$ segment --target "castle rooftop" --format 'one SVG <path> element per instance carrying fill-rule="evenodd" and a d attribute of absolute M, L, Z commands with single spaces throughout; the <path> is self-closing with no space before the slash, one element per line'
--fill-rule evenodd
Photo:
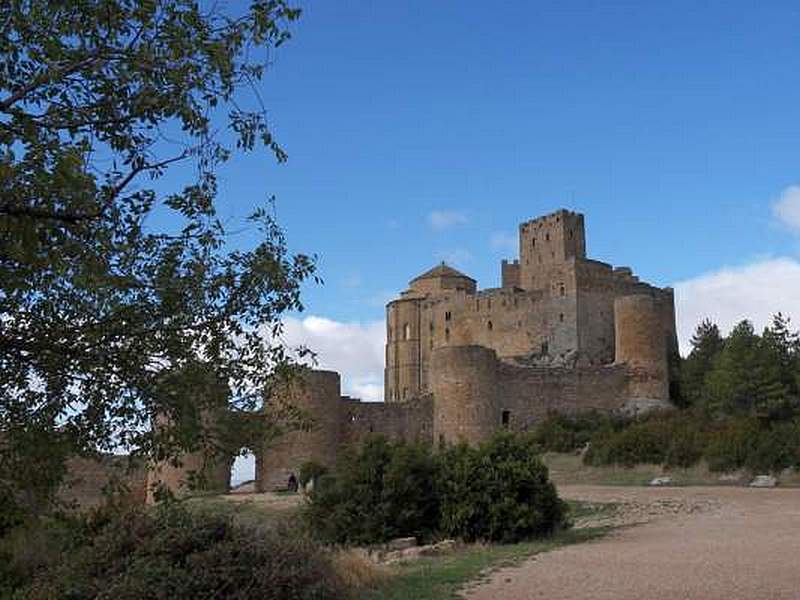
<path fill-rule="evenodd" d="M 451 267 L 443 261 L 443 262 L 422 274 L 412 279 L 411 283 L 421 280 L 426 279 L 451 278 L 460 278 L 469 280 L 474 282 L 474 279 Z"/>

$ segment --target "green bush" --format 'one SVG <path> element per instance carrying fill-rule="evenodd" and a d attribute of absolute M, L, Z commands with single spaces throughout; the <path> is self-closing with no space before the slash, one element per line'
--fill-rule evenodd
<path fill-rule="evenodd" d="M 305 513 L 308 527 L 327 542 L 370 544 L 407 536 L 427 538 L 440 534 L 471 541 L 484 540 L 513 541 L 550 533 L 565 523 L 565 509 L 548 477 L 548 470 L 538 458 L 539 447 L 532 436 L 502 432 L 477 448 L 461 445 L 444 448 L 435 456 L 428 446 L 391 443 L 381 436 L 368 438 L 361 449 L 345 455 L 332 472 L 317 481 Z"/>
<path fill-rule="evenodd" d="M 327 554 L 319 546 L 293 531 L 261 531 L 234 525 L 230 516 L 200 512 L 191 512 L 172 503 L 149 512 L 139 511 L 130 512 L 87 526 L 85 542 L 71 552 L 64 552 L 56 563 L 41 571 L 26 588 L 18 591 L 18 596 L 34 600 L 55 598 L 86 599 L 143 599 L 186 598 L 281 599 L 312 600 L 344 597 L 346 591 Z"/>
<path fill-rule="evenodd" d="M 751 471 L 763 473 L 770 472 L 778 472 L 790 467 L 800 467 L 800 424 L 796 421 L 777 423 L 767 429 L 763 429 L 753 443 L 746 461 L 746 465 Z"/>
<path fill-rule="evenodd" d="M 322 539 L 328 542 L 346 543 L 377 543 L 401 536 L 429 537 L 437 527 L 439 511 L 436 487 L 437 463 L 429 447 L 421 445 L 389 442 L 382 436 L 369 436 L 361 448 L 346 453 L 338 462 L 333 472 L 320 478 L 310 495 L 305 517 L 310 527 Z"/>
<path fill-rule="evenodd" d="M 532 434 L 534 439 L 543 451 L 556 452 L 571 452 L 581 448 L 600 432 L 611 430 L 619 424 L 606 415 L 594 412 L 575 416 L 567 416 L 556 413 L 550 414 L 533 428 Z"/>
<path fill-rule="evenodd" d="M 761 434 L 759 424 L 755 419 L 743 418 L 729 418 L 715 425 L 707 434 L 707 444 L 705 452 L 705 457 L 711 470 L 717 472 L 728 472 L 743 468 L 747 464 L 756 443 Z"/>
<path fill-rule="evenodd" d="M 317 480 L 326 474 L 329 470 L 325 466 L 313 461 L 307 461 L 300 467 L 299 474 L 299 484 L 305 487 L 309 482 Z"/>
<path fill-rule="evenodd" d="M 477 540 L 511 542 L 550 533 L 565 524 L 565 508 L 548 476 L 548 471 L 537 455 L 538 449 L 534 436 L 506 433 L 499 433 L 475 449 L 464 444 L 446 449 L 440 457 L 442 467 L 439 487 L 441 495 L 441 529 L 444 534 L 468 541 Z"/>
<path fill-rule="evenodd" d="M 704 455 L 706 440 L 700 420 L 690 415 L 671 414 L 669 415 L 654 415 L 644 420 L 631 422 L 619 429 L 602 431 L 592 439 L 589 450 L 584 458 L 585 464 L 596 465 L 616 464 L 631 467 L 637 464 L 657 464 L 672 467 L 689 467 L 697 463 Z"/>

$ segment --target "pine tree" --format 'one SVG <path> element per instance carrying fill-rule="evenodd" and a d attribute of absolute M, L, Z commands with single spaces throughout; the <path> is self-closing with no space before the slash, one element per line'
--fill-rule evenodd
<path fill-rule="evenodd" d="M 687 406 L 696 405 L 701 401 L 706 376 L 711 370 L 715 360 L 724 346 L 724 341 L 720 333 L 718 326 L 706 318 L 697 328 L 691 340 L 692 350 L 681 366 L 681 383 L 683 403 Z"/>

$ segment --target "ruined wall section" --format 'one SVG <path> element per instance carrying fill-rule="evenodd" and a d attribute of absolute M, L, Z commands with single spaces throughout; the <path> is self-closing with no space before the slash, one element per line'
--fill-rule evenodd
<path fill-rule="evenodd" d="M 147 469 L 141 462 L 133 461 L 127 456 L 119 455 L 106 455 L 96 458 L 72 458 L 67 461 L 67 474 L 58 494 L 58 499 L 69 505 L 73 504 L 83 510 L 99 507 L 107 501 L 106 490 L 122 493 L 126 501 L 134 505 L 144 505 L 147 497 Z"/>
<path fill-rule="evenodd" d="M 379 433 L 394 441 L 431 443 L 433 439 L 433 399 L 431 394 L 404 402 L 398 403 L 363 402 L 346 397 L 341 399 L 341 409 L 343 413 L 340 447 L 354 447 L 370 434 Z"/>
<path fill-rule="evenodd" d="M 304 410 L 312 420 L 311 430 L 288 432 L 269 442 L 256 454 L 256 486 L 258 491 L 268 491 L 285 488 L 291 473 L 297 475 L 304 463 L 311 461 L 331 467 L 343 449 L 356 446 L 367 436 L 374 433 L 382 434 L 393 440 L 431 442 L 433 434 L 433 400 L 429 395 L 394 403 L 373 403 L 363 402 L 340 394 L 340 379 L 338 373 L 327 371 L 306 371 L 302 377 L 276 392 L 272 405 L 290 405 Z"/>
<path fill-rule="evenodd" d="M 609 364 L 615 361 L 615 319 L 614 304 L 618 298 L 634 295 L 650 295 L 659 307 L 661 326 L 652 328 L 651 335 L 662 343 L 677 348 L 677 338 L 675 326 L 674 294 L 670 288 L 662 289 L 642 282 L 633 273 L 630 268 L 622 267 L 613 268 L 608 264 L 591 260 L 584 260 L 576 262 L 578 324 L 579 346 L 581 354 L 590 364 Z"/>
<path fill-rule="evenodd" d="M 581 367 L 572 369 L 545 367 L 524 367 L 500 361 L 498 377 L 499 384 L 498 401 L 502 423 L 504 411 L 509 428 L 516 431 L 523 431 L 529 429 L 552 412 L 573 415 L 591 411 L 614 412 L 624 406 L 626 399 L 628 374 L 626 368 L 618 365 Z"/>
<path fill-rule="evenodd" d="M 475 345 L 460 347 L 448 347 L 437 350 L 434 356 L 433 411 L 433 443 L 465 441 L 472 444 L 485 440 L 495 431 L 501 428 L 523 431 L 529 429 L 552 412 L 574 415 L 591 411 L 610 412 L 625 411 L 629 401 L 631 379 L 636 373 L 637 366 L 624 364 L 582 366 L 575 368 L 562 368 L 531 366 L 498 359 L 494 350 Z"/>
<path fill-rule="evenodd" d="M 295 380 L 281 387 L 268 402 L 267 410 L 283 410 L 286 405 L 304 410 L 314 420 L 310 431 L 293 431 L 285 433 L 274 440 L 268 440 L 260 451 L 256 453 L 256 478 L 258 491 L 267 491 L 285 487 L 291 473 L 298 474 L 301 464 L 311 461 L 330 466 L 335 460 L 339 445 L 342 414 L 339 373 L 330 371 L 310 370 L 305 372 Z"/>

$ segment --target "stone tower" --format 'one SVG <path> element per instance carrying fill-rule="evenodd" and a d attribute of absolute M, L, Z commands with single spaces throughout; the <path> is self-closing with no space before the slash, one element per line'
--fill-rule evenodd
<path fill-rule="evenodd" d="M 520 260 L 519 287 L 530 290 L 544 289 L 558 271 L 558 266 L 573 259 L 586 259 L 586 241 L 584 219 L 583 215 L 565 210 L 561 211 L 520 224 Z"/>
<path fill-rule="evenodd" d="M 389 303 L 386 311 L 387 334 L 385 380 L 385 401 L 390 402 L 401 402 L 415 397 L 428 389 L 427 371 L 432 346 L 428 340 L 434 334 L 435 324 L 430 318 L 423 318 L 423 304 L 427 299 L 448 297 L 452 295 L 474 294 L 476 290 L 475 280 L 442 263 L 410 281 L 408 290 L 398 299 Z M 446 323 L 442 332 L 449 342 L 451 332 Z M 449 320 L 450 315 L 445 315 L 445 321 Z"/>

